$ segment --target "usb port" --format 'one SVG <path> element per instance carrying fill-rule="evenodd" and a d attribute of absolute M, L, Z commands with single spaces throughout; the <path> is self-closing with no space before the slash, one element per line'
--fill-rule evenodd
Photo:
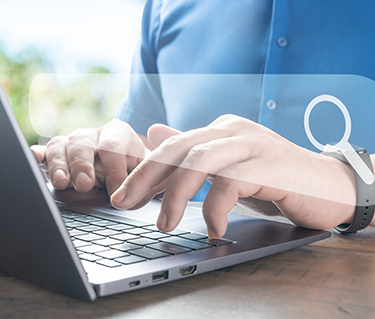
<path fill-rule="evenodd" d="M 137 286 L 141 283 L 140 282 L 139 280 L 131 282 L 129 284 L 130 289 L 131 288 Z"/>
<path fill-rule="evenodd" d="M 190 275 L 195 273 L 197 269 L 197 266 L 196 265 L 192 265 L 192 266 L 183 267 L 179 269 L 180 276 L 185 276 Z"/>
<path fill-rule="evenodd" d="M 168 271 L 162 271 L 160 272 L 154 273 L 152 276 L 152 282 L 156 282 L 168 279 Z"/>

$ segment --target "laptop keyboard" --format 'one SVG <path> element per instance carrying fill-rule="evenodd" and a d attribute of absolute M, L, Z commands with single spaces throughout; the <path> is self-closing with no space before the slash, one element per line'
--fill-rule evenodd
<path fill-rule="evenodd" d="M 208 238 L 205 234 L 176 229 L 168 233 L 163 233 L 153 224 L 125 217 L 112 216 L 104 217 L 99 217 L 63 209 L 61 212 L 62 217 L 76 249 L 81 260 L 85 262 L 97 263 L 97 264 L 108 267 L 117 267 L 146 261 L 199 250 L 208 249 L 219 246 L 233 244 L 233 241 L 222 239 L 213 240 Z"/>

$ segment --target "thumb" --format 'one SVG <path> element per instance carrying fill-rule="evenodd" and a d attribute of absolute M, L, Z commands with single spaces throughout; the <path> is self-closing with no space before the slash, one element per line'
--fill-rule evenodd
<path fill-rule="evenodd" d="M 46 146 L 42 145 L 33 145 L 30 147 L 34 154 L 39 164 L 40 163 L 45 159 L 46 150 Z"/>
<path fill-rule="evenodd" d="M 170 137 L 181 133 L 181 131 L 172 128 L 162 124 L 154 124 L 148 129 L 147 136 L 149 141 L 155 148 L 159 146 L 162 142 Z"/>

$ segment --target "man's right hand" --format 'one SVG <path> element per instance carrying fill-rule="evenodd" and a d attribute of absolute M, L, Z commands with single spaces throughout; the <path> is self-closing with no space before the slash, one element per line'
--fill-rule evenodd
<path fill-rule="evenodd" d="M 138 134 L 129 126 L 131 125 L 116 119 L 99 128 L 91 129 L 77 129 L 67 136 L 61 136 L 55 137 L 45 146 L 35 145 L 31 147 L 39 163 L 45 162 L 48 166 L 50 178 L 53 186 L 57 189 L 65 189 L 73 186 L 78 192 L 86 192 L 91 190 L 95 186 L 106 187 L 110 196 L 124 181 L 129 173 L 139 164 L 149 151 Z"/>

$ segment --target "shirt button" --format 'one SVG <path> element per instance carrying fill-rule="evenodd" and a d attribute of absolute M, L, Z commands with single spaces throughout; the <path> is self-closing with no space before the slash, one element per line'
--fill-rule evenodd
<path fill-rule="evenodd" d="M 277 42 L 278 46 L 282 48 L 287 46 L 288 44 L 288 40 L 287 42 L 286 38 L 282 37 L 279 37 L 277 40 Z"/>
<path fill-rule="evenodd" d="M 267 108 L 272 111 L 273 110 L 275 110 L 277 106 L 276 102 L 273 100 L 271 99 L 267 101 L 266 104 Z"/>

